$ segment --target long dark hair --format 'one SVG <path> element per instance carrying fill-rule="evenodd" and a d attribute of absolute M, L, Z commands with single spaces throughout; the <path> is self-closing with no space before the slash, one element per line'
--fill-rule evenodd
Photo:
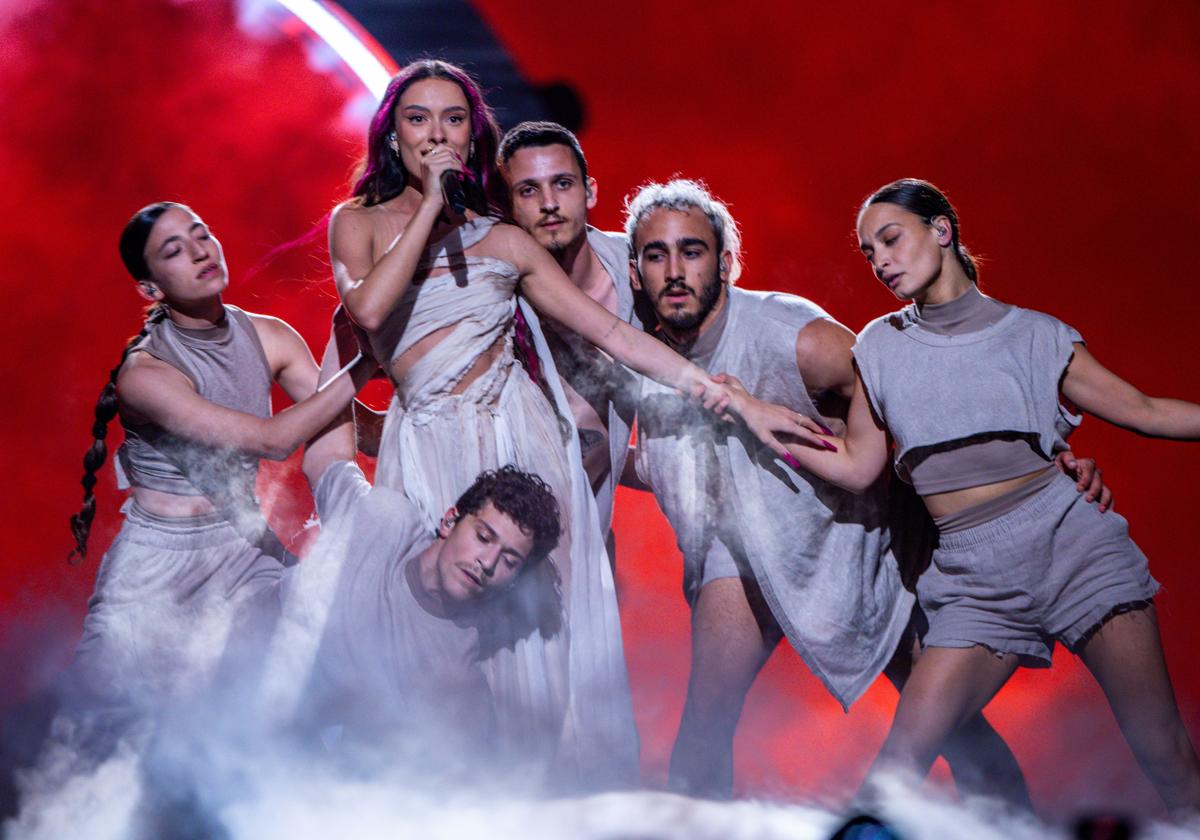
<path fill-rule="evenodd" d="M 949 220 L 952 233 L 952 245 L 956 258 L 972 283 L 978 283 L 978 262 L 961 241 L 959 220 L 957 211 L 942 191 L 931 183 L 920 179 L 904 178 L 885 185 L 874 192 L 863 202 L 860 213 L 871 205 L 882 203 L 894 204 L 921 218 L 928 225 L 935 217 L 943 216 Z"/>
<path fill-rule="evenodd" d="M 394 115 L 399 98 L 413 83 L 432 78 L 453 82 L 461 89 L 468 102 L 473 152 L 466 161 L 469 177 L 482 195 L 487 207 L 473 208 L 485 212 L 505 207 L 505 188 L 495 162 L 500 133 L 493 111 L 484 99 L 479 85 L 465 70 L 451 63 L 436 59 L 424 59 L 406 65 L 390 82 L 370 123 L 366 156 L 360 165 L 361 172 L 352 189 L 352 195 L 359 198 L 366 207 L 381 203 L 400 194 L 406 186 L 410 175 L 388 142 L 388 136 L 394 129 Z"/>
<path fill-rule="evenodd" d="M 146 320 L 140 332 L 128 341 L 116 366 L 112 369 L 96 403 L 92 428 L 93 442 L 83 457 L 83 475 L 80 481 L 83 488 L 83 499 L 81 509 L 69 518 L 75 546 L 68 556 L 68 563 L 77 564 L 86 557 L 91 526 L 95 515 L 95 494 L 96 474 L 106 462 L 108 451 L 106 440 L 107 430 L 118 409 L 116 382 L 120 371 L 130 353 L 149 333 L 153 327 L 167 317 L 169 310 L 165 303 L 152 304 L 146 312 Z M 172 202 L 158 202 L 142 208 L 131 218 L 122 231 L 119 242 L 119 250 L 122 261 L 130 275 L 136 280 L 148 280 L 151 275 L 145 256 L 145 246 L 154 225 L 167 210 L 174 208 L 189 210 L 186 206 Z"/>

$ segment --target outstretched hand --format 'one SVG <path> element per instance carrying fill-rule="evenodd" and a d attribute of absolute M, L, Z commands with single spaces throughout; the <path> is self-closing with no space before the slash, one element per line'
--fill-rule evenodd
<path fill-rule="evenodd" d="M 727 409 L 717 412 L 724 419 L 733 420 L 740 419 L 757 438 L 791 466 L 798 469 L 800 465 L 789 452 L 785 441 L 800 442 L 815 448 L 836 451 L 836 447 L 823 438 L 829 431 L 810 418 L 788 408 L 753 397 L 735 376 L 723 373 L 713 376 L 713 382 L 722 388 L 728 396 Z"/>

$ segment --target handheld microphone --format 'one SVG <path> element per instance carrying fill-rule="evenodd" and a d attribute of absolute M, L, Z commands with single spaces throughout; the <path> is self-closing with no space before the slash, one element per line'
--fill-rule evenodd
<path fill-rule="evenodd" d="M 441 186 L 446 203 L 450 205 L 456 214 L 463 215 L 467 207 L 467 202 L 460 171 L 447 170 L 440 175 Z"/>

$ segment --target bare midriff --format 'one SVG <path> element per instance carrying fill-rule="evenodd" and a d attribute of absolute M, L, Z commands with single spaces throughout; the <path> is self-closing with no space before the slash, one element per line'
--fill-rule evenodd
<path fill-rule="evenodd" d="M 1007 493 L 1033 480 L 1046 470 L 1042 469 L 1010 479 L 958 490 L 924 496 L 923 500 L 930 514 L 937 519 L 955 514 L 969 507 L 984 503 Z M 1051 466 L 1044 469 L 1057 469 Z"/>
<path fill-rule="evenodd" d="M 162 517 L 186 517 L 202 515 L 214 512 L 215 508 L 210 500 L 204 496 L 184 496 L 142 487 L 133 487 L 132 492 L 133 498 L 139 506 L 148 512 Z"/>
<path fill-rule="evenodd" d="M 390 366 L 390 373 L 394 383 L 400 383 L 411 369 L 428 353 L 454 330 L 455 324 L 434 331 L 420 339 L 393 361 Z M 451 391 L 451 395 L 461 394 L 475 381 L 488 371 L 503 351 L 506 336 L 502 333 L 471 365 Z"/>

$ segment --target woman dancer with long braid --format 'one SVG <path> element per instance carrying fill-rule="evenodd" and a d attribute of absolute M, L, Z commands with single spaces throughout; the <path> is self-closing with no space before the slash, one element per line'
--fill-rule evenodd
<path fill-rule="evenodd" d="M 561 607 L 544 588 L 539 607 L 566 620 L 562 628 L 541 621 L 540 632 L 514 621 L 510 638 L 496 641 L 483 663 L 499 710 L 501 735 L 554 770 L 554 779 L 567 786 L 624 786 L 637 781 L 637 749 L 612 578 L 568 410 L 532 306 L 592 342 L 624 364 L 721 408 L 732 394 L 701 370 L 622 322 L 577 290 L 546 251 L 523 231 L 488 216 L 503 202 L 503 182 L 495 166 L 498 128 L 474 81 L 461 69 L 437 60 L 409 64 L 391 82 L 371 124 L 365 170 L 349 200 L 333 211 L 330 228 L 331 257 L 337 289 L 351 317 L 369 332 L 375 355 L 384 364 L 396 388 L 380 446 L 376 483 L 404 491 L 422 510 L 431 526 L 480 471 L 511 462 L 546 479 L 563 508 L 564 535 L 547 568 L 560 576 Z M 738 395 L 728 406 L 780 453 L 771 431 L 797 428 L 792 413 Z M 465 181 L 469 209 L 463 214 L 449 210 L 442 188 L 456 174 Z M 513 343 L 530 352 L 518 362 Z"/>
<path fill-rule="evenodd" d="M 810 470 L 852 490 L 868 486 L 889 458 L 885 431 L 895 440 L 895 469 L 921 495 L 940 532 L 931 565 L 918 582 L 918 599 L 929 620 L 923 651 L 902 691 L 892 728 L 867 779 L 868 790 L 882 771 L 901 769 L 924 775 L 958 722 L 980 711 L 1022 664 L 1047 667 L 1056 640 L 1077 654 L 1099 683 L 1132 750 L 1174 816 L 1200 815 L 1200 764 L 1180 717 L 1163 656 L 1153 599 L 1160 586 L 1150 575 L 1145 556 L 1129 538 L 1125 519 L 1090 506 L 1050 461 L 1079 419 L 1060 400 L 1145 436 L 1200 441 L 1200 404 L 1147 396 L 1105 368 L 1088 352 L 1078 332 L 1050 316 L 1001 303 L 978 292 L 976 264 L 961 241 L 957 213 L 945 196 L 928 182 L 906 179 L 884 186 L 865 200 L 858 218 L 859 243 L 875 274 L 908 307 L 873 321 L 860 333 L 854 352 L 860 374 L 844 440 L 806 432 L 807 442 L 831 441 L 837 452 L 794 444 L 792 451 Z"/>
<path fill-rule="evenodd" d="M 142 331 L 128 345 L 103 390 L 95 410 L 94 443 L 84 457 L 84 506 L 71 520 L 79 560 L 86 556 L 95 503 L 96 473 L 106 460 L 106 427 L 118 412 L 126 434 L 116 462 L 119 486 L 133 490 L 123 509 L 125 522 L 101 564 L 72 672 L 83 703 L 136 708 L 193 686 L 215 665 L 223 650 L 233 613 L 231 606 L 277 581 L 289 556 L 259 512 L 254 488 L 259 458 L 282 459 L 339 415 L 374 366 L 361 361 L 316 392 L 318 369 L 300 335 L 279 319 L 246 313 L 221 301 L 229 279 L 220 244 L 191 208 L 162 201 L 143 208 L 128 223 L 120 236 L 120 254 L 142 297 L 153 303 Z M 276 380 L 297 403 L 272 417 L 269 392 Z"/>

